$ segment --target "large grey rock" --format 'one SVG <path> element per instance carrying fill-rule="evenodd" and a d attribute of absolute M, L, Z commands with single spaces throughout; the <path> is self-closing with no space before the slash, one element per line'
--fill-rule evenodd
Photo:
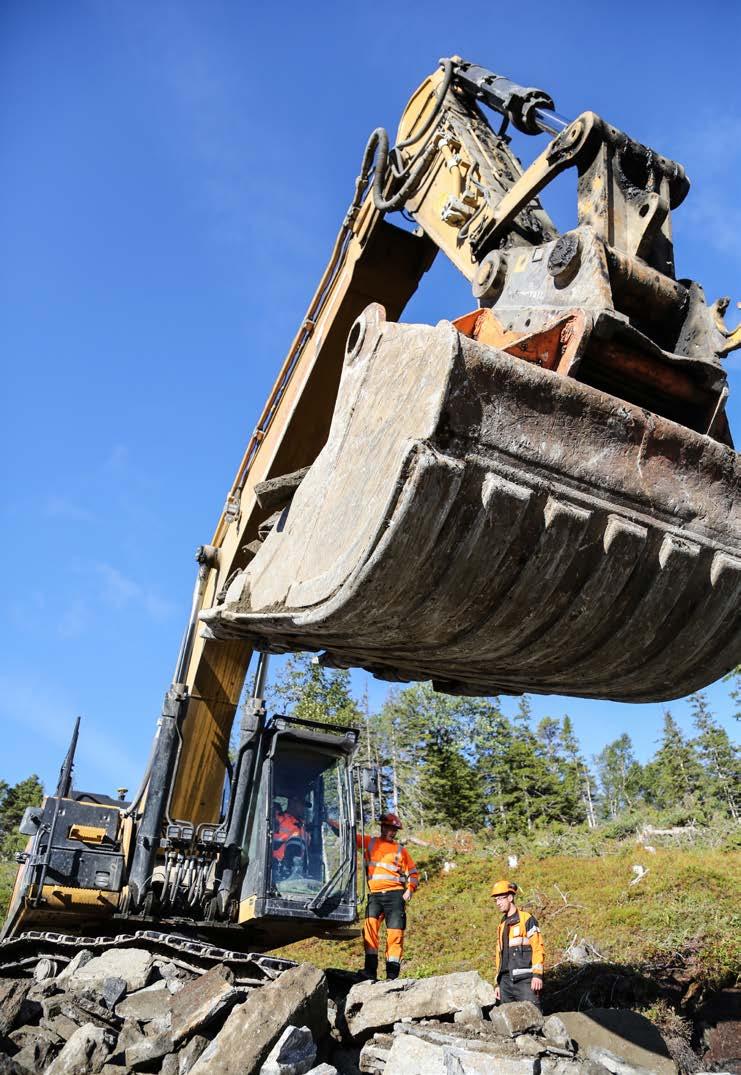
<path fill-rule="evenodd" d="M 469 1002 L 463 1006 L 461 1010 L 454 1013 L 453 1021 L 457 1024 L 464 1025 L 474 1025 L 482 1021 L 484 1017 L 484 1013 L 482 1007 L 476 1003 Z"/>
<path fill-rule="evenodd" d="M 111 1058 L 113 1062 L 123 1062 L 125 1050 L 136 1044 L 141 1043 L 146 1037 L 140 1025 L 136 1020 L 130 1019 L 125 1019 L 119 1032 L 114 1054 Z"/>
<path fill-rule="evenodd" d="M 233 988 L 234 974 L 223 965 L 216 965 L 201 977 L 188 982 L 177 994 L 171 996 L 166 989 L 165 995 L 170 1013 L 170 1024 L 174 1043 L 178 1043 L 196 1031 L 205 1027 L 226 1009 L 235 1003 L 241 994 Z"/>
<path fill-rule="evenodd" d="M 412 1035 L 401 1035 L 394 1039 L 385 1068 L 384 1075 L 447 1075 L 446 1065 L 442 1046 L 436 1045 Z"/>
<path fill-rule="evenodd" d="M 578 1045 L 579 1055 L 589 1058 L 601 1064 L 615 1075 L 643 1075 L 649 1071 L 652 1075 L 676 1075 L 677 1068 L 658 1029 L 646 1018 L 630 1010 L 618 1009 L 591 1009 L 586 1012 L 561 1012 L 559 1016 L 569 1035 Z"/>
<path fill-rule="evenodd" d="M 102 1003 L 106 1005 L 109 1009 L 114 1009 L 121 999 L 126 995 L 127 989 L 127 982 L 122 978 L 116 976 L 105 979 L 99 989 L 99 997 Z"/>
<path fill-rule="evenodd" d="M 542 1029 L 543 1034 L 547 1041 L 558 1047 L 573 1050 L 573 1042 L 564 1023 L 556 1013 L 545 1018 Z"/>
<path fill-rule="evenodd" d="M 546 1051 L 546 1043 L 541 1039 L 535 1037 L 529 1034 L 523 1034 L 515 1037 L 514 1043 L 519 1053 L 525 1056 L 539 1056 Z"/>
<path fill-rule="evenodd" d="M 0 983 L 0 1037 L 7 1035 L 17 1022 L 22 1006 L 31 987 L 31 983 L 23 979 L 2 979 Z"/>
<path fill-rule="evenodd" d="M 8 1036 L 18 1050 L 22 1050 L 37 1041 L 46 1041 L 55 1047 L 61 1048 L 64 1043 L 64 1039 L 47 1028 L 39 1025 L 40 1026 L 23 1026 L 16 1029 Z"/>
<path fill-rule="evenodd" d="M 526 1057 L 506 1057 L 500 1056 L 495 1059 L 483 1053 L 445 1046 L 443 1052 L 446 1075 L 514 1075 L 536 1075 L 541 1071 L 538 1058 Z"/>
<path fill-rule="evenodd" d="M 74 975 L 67 984 L 67 988 L 85 986 L 92 982 L 102 984 L 108 977 L 121 977 L 126 983 L 127 991 L 131 992 L 144 988 L 148 983 L 152 968 L 153 958 L 149 952 L 143 949 L 131 948 L 113 948 L 91 959 L 75 971 Z"/>
<path fill-rule="evenodd" d="M 131 993 L 116 1006 L 116 1014 L 126 1018 L 132 1018 L 144 1023 L 157 1019 L 170 1018 L 171 1004 L 172 997 L 168 990 L 166 981 L 160 980 L 152 985 Z"/>
<path fill-rule="evenodd" d="M 88 949 L 80 949 L 76 954 L 59 974 L 57 978 L 58 982 L 63 983 L 75 977 L 79 969 L 91 961 L 94 957 L 94 953 Z"/>
<path fill-rule="evenodd" d="M 541 1028 L 544 1022 L 542 1014 L 536 1006 L 529 1001 L 519 1001 L 500 1005 L 490 1012 L 490 1019 L 496 1031 L 505 1036 L 515 1037 L 520 1034 L 524 1034 L 531 1030 Z"/>
<path fill-rule="evenodd" d="M 59 1055 L 48 1068 L 46 1075 L 97 1075 L 110 1055 L 115 1043 L 115 1036 L 107 1029 L 90 1023 L 79 1027 L 66 1043 Z"/>
<path fill-rule="evenodd" d="M 364 1044 L 361 1050 L 359 1060 L 359 1070 L 366 1075 L 379 1075 L 384 1071 L 394 1039 L 390 1034 L 376 1034 Z"/>
<path fill-rule="evenodd" d="M 568 1059 L 550 1056 L 543 1056 L 540 1062 L 540 1075 L 607 1075 L 606 1069 L 602 1069 L 598 1072 L 591 1073 L 587 1073 L 583 1064 L 573 1059 Z M 595 1063 L 591 1061 L 586 1062 L 590 1064 Z"/>
<path fill-rule="evenodd" d="M 173 1047 L 172 1039 L 169 1033 L 163 1033 L 154 1037 L 146 1037 L 141 1041 L 126 1048 L 125 1053 L 125 1065 L 127 1069 L 134 1069 L 150 1065 L 157 1060 L 172 1051 Z"/>
<path fill-rule="evenodd" d="M 337 1068 L 330 1064 L 326 1063 L 323 1063 L 309 1070 L 308 1075 L 339 1075 Z"/>
<path fill-rule="evenodd" d="M 16 1063 L 34 1072 L 44 1072 L 48 1070 L 59 1047 L 51 1039 L 51 1035 L 47 1037 L 37 1034 L 24 1045 L 14 1056 Z M 32 1028 L 37 1031 L 42 1028 Z"/>
<path fill-rule="evenodd" d="M 195 1075 L 243 1075 L 247 1072 L 257 1071 L 288 1024 L 307 1026 L 318 1041 L 328 1032 L 327 1011 L 327 984 L 324 974 L 310 964 L 303 964 L 283 972 L 278 979 L 254 991 L 246 1000 L 231 1011 L 224 1026 L 190 1071 Z"/>
<path fill-rule="evenodd" d="M 163 1058 L 160 1070 L 160 1075 L 179 1075 L 179 1063 L 177 1055 L 174 1053 L 170 1053 Z"/>
<path fill-rule="evenodd" d="M 316 1044 L 308 1027 L 297 1027 L 289 1024 L 285 1029 L 274 1046 L 260 1070 L 260 1075 L 305 1075 L 314 1064 L 317 1052 Z"/>
<path fill-rule="evenodd" d="M 474 970 L 421 979 L 401 979 L 383 982 L 362 982 L 352 988 L 347 996 L 345 1015 L 349 1031 L 355 1038 L 364 1039 L 376 1030 L 387 1027 L 404 1018 L 433 1018 L 452 1015 L 469 1004 L 487 1007 L 495 1003 L 494 988 Z"/>
<path fill-rule="evenodd" d="M 39 1025 L 66 1041 L 78 1030 L 80 1024 L 62 1014 L 59 1014 L 48 1018 L 42 1017 Z"/>
<path fill-rule="evenodd" d="M 199 1034 L 195 1034 L 190 1039 L 178 1052 L 178 1075 L 188 1075 L 196 1062 L 210 1043 L 208 1038 Z"/>
<path fill-rule="evenodd" d="M 18 1063 L 15 1058 L 11 1058 L 6 1054 L 0 1052 L 0 1075 L 33 1075 L 32 1070 L 25 1067 Z"/>

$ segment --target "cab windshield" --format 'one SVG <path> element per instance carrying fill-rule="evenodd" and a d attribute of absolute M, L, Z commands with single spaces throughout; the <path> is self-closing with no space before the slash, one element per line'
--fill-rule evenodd
<path fill-rule="evenodd" d="M 327 888 L 345 887 L 351 855 L 349 844 L 349 772 L 347 758 L 279 740 L 273 762 L 269 839 L 273 890 L 283 898 L 292 899 L 315 896 Z"/>

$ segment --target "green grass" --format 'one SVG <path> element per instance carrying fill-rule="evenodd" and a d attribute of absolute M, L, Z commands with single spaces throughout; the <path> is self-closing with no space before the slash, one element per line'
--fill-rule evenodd
<path fill-rule="evenodd" d="M 0 922 L 4 917 L 9 904 L 18 867 L 16 863 L 12 863 L 0 860 Z"/>
<path fill-rule="evenodd" d="M 465 851 L 448 850 L 444 857 L 456 863 L 455 869 L 444 874 L 439 851 L 426 849 L 416 856 L 427 876 L 410 907 L 404 971 L 414 977 L 474 968 L 491 981 L 497 914 L 489 893 L 493 879 L 512 873 L 520 888 L 520 906 L 534 910 L 543 930 L 549 967 L 558 964 L 572 939 L 589 941 L 608 962 L 637 969 L 684 960 L 707 985 L 736 980 L 741 972 L 741 918 L 737 897 L 741 882 L 741 853 L 720 848 L 658 849 L 654 855 L 640 850 L 629 840 L 597 853 L 523 855 L 515 872 L 507 870 L 506 858 L 464 842 Z M 360 939 L 353 941 L 310 940 L 282 949 L 282 954 L 327 966 L 351 969 L 362 965 Z M 631 885 L 633 863 L 641 863 L 650 871 L 638 884 Z"/>
<path fill-rule="evenodd" d="M 616 841 L 573 830 L 560 834 L 546 833 L 532 838 L 533 853 L 524 853 L 527 841 L 509 842 L 505 850 L 521 855 L 517 870 L 509 871 L 504 845 L 487 846 L 471 834 L 437 830 L 420 834 L 430 846 L 409 846 L 425 878 L 410 907 L 404 971 L 414 977 L 474 968 L 491 981 L 497 914 L 489 893 L 493 879 L 512 873 L 521 889 L 520 906 L 532 909 L 542 925 L 549 967 L 559 964 L 564 950 L 573 939 L 589 941 L 608 962 L 637 969 L 680 961 L 693 976 L 709 985 L 735 981 L 741 973 L 741 917 L 738 894 L 741 884 L 741 854 L 734 839 L 709 838 L 702 846 L 657 849 L 654 855 L 639 849 L 632 840 Z M 310 940 L 282 949 L 282 954 L 323 967 L 360 968 L 363 947 L 360 940 Z M 16 864 L 0 861 L 0 915 L 4 915 L 15 876 Z M 641 863 L 650 871 L 637 885 L 630 885 L 633 863 Z M 456 864 L 448 874 L 442 868 L 446 860 Z"/>

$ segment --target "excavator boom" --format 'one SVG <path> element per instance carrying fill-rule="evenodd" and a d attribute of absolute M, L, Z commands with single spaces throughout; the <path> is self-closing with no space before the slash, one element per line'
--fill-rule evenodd
<path fill-rule="evenodd" d="M 390 681 L 426 680 L 451 693 L 551 692 L 638 702 L 673 698 L 698 689 L 741 662 L 739 464 L 724 411 L 728 392 L 722 360 L 741 340 L 723 319 L 729 299 L 708 306 L 699 283 L 675 277 L 671 216 L 690 190 L 683 168 L 588 111 L 570 122 L 557 115 L 551 96 L 453 57 L 428 78 L 409 100 L 393 148 L 382 128 L 369 138 L 352 200 L 326 269 L 240 464 L 211 544 L 200 547 L 192 609 L 140 793 L 128 804 L 77 793 L 71 786 L 72 747 L 57 794 L 23 821 L 30 840 L 3 935 L 56 922 L 83 933 L 102 920 L 108 928 L 186 929 L 238 948 L 237 936 L 249 936 L 263 947 L 352 922 L 355 910 L 354 730 L 311 727 L 290 718 L 267 719 L 262 699 L 268 654 L 310 649 L 329 667 L 361 666 Z M 476 308 L 432 326 L 397 322 L 439 249 L 471 282 Z M 554 178 L 569 170 L 575 176 L 577 225 L 562 235 L 538 199 Z M 236 761 L 227 756 L 231 729 L 252 651 L 259 653 L 252 699 L 244 708 Z M 511 150 L 508 125 L 527 135 L 555 135 L 526 170 Z M 290 842 L 275 848 L 276 827 L 300 789 Z M 385 218 L 398 209 L 416 224 L 411 232 Z M 496 132 L 482 114 L 482 103 L 499 114 Z"/>

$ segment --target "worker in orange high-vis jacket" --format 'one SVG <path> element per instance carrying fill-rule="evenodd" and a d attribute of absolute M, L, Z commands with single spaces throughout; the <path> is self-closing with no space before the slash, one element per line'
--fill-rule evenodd
<path fill-rule="evenodd" d="M 495 969 L 496 981 L 496 999 L 504 1003 L 515 1001 L 529 1000 L 540 1009 L 544 967 L 544 947 L 538 922 L 533 915 L 516 907 L 517 884 L 508 880 L 496 881 L 491 893 L 502 916 L 497 932 L 497 943 Z"/>
<path fill-rule="evenodd" d="M 395 813 L 386 813 L 380 819 L 380 836 L 357 836 L 358 847 L 363 849 L 364 864 L 369 892 L 363 930 L 365 957 L 365 973 L 375 981 L 378 971 L 380 925 L 385 920 L 386 925 L 386 979 L 395 979 L 399 977 L 406 925 L 406 907 L 418 885 L 419 873 L 407 850 L 396 838 L 403 824 Z"/>

